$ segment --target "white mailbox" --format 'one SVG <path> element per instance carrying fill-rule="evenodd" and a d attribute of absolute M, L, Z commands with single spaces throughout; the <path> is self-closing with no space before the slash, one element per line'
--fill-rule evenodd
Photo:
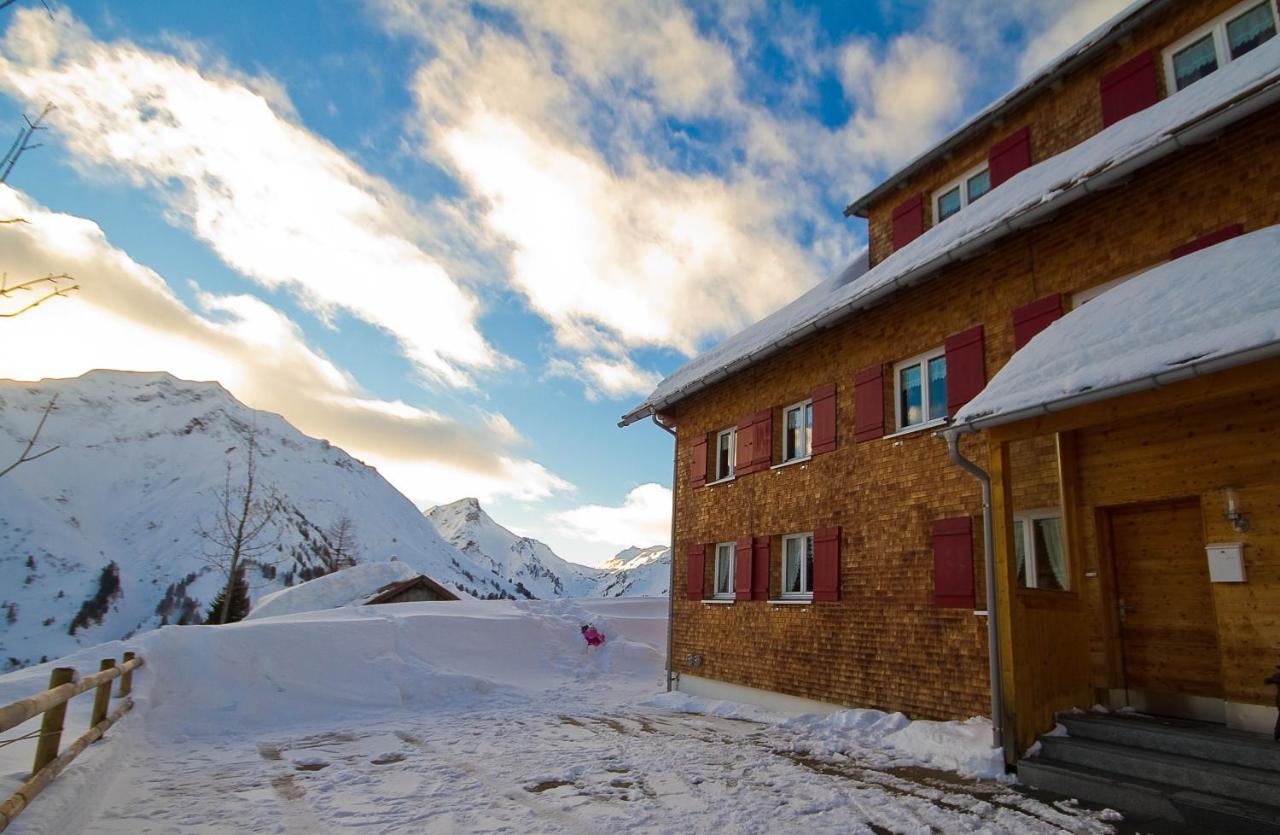
<path fill-rule="evenodd" d="M 1245 582 L 1245 572 L 1243 558 L 1243 543 L 1211 543 L 1206 546 L 1210 578 L 1211 582 Z"/>

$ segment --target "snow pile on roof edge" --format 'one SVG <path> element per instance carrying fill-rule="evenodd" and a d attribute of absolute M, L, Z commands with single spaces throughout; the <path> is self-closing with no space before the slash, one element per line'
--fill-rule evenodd
<path fill-rule="evenodd" d="M 1280 342 L 1280 226 L 1272 226 L 1231 239 L 1154 268 L 1114 288 L 1053 323 L 1024 346 L 956 416 L 955 425 L 984 421 L 1079 395 L 1118 386 L 1204 362 Z"/>
<path fill-rule="evenodd" d="M 417 577 L 419 573 L 407 564 L 398 560 L 362 563 L 277 591 L 262 598 L 246 617 L 246 620 L 293 614 L 361 604 L 372 597 L 380 589 L 392 583 Z"/>

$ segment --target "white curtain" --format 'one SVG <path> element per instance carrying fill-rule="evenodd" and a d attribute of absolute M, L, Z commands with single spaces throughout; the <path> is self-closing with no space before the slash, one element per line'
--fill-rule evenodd
<path fill-rule="evenodd" d="M 1046 555 L 1056 583 L 1056 588 L 1063 589 L 1068 589 L 1067 563 L 1062 532 L 1062 518 L 1043 519 L 1038 526 L 1041 532 Z"/>

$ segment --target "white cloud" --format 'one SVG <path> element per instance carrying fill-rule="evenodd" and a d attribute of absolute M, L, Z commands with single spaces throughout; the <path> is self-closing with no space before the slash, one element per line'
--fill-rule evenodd
<path fill-rule="evenodd" d="M 598 542 L 620 547 L 632 545 L 641 547 L 668 542 L 670 538 L 671 508 L 672 496 L 670 489 L 655 483 L 646 483 L 638 486 L 628 492 L 620 506 L 586 505 L 552 515 L 552 521 L 560 525 L 564 535 L 590 542 Z"/>
<path fill-rule="evenodd" d="M 210 245 L 228 265 L 267 287 L 284 287 L 324 317 L 343 310 L 390 333 L 425 376 L 454 385 L 468 385 L 470 371 L 496 368 L 504 362 L 476 328 L 477 302 L 412 240 L 413 208 L 389 184 L 367 173 L 330 144 L 297 124 L 283 89 L 268 79 L 245 79 L 227 70 L 196 66 L 192 49 L 182 58 L 142 49 L 126 41 L 101 43 L 63 10 L 50 15 L 35 9 L 18 12 L 6 33 L 0 65 L 0 87 L 34 106 L 55 100 L 58 106 L 49 120 L 78 162 L 99 175 L 127 177 L 166 195 L 172 215 Z"/>
<path fill-rule="evenodd" d="M 1026 78 L 1101 24 L 1130 4 L 1132 0 L 1078 0 L 1066 8 L 1061 15 L 1027 44 L 1019 60 L 1019 77 Z"/>
<path fill-rule="evenodd" d="M 420 506 L 452 500 L 462 493 L 488 498 L 503 496 L 532 501 L 572 490 L 572 486 L 539 464 L 512 452 L 523 442 L 505 417 L 477 410 L 474 420 L 461 421 L 411 404 L 368 397 L 349 375 L 309 347 L 294 322 L 254 296 L 198 293 L 199 311 L 191 310 L 176 297 L 162 278 L 110 244 L 99 227 L 87 220 L 45 210 L 12 189 L 0 185 L 0 217 L 22 216 L 30 223 L 0 226 L 0 247 L 10 276 L 35 276 L 50 270 L 74 275 L 83 289 L 66 299 L 56 299 L 0 327 L 0 355 L 5 357 L 4 375 L 17 380 L 76 376 L 94 368 L 169 372 L 189 380 L 217 380 L 247 405 L 279 413 L 309 435 L 327 438 L 380 470 Z"/>
<path fill-rule="evenodd" d="M 585 356 L 576 361 L 554 358 L 548 362 L 547 377 L 560 377 L 582 381 L 587 399 L 594 401 L 604 398 L 615 399 L 645 395 L 651 392 L 661 380 L 661 375 L 641 368 L 627 356 Z"/>

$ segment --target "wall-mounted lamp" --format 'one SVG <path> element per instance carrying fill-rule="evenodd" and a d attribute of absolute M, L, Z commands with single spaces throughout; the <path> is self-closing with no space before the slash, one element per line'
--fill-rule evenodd
<path fill-rule="evenodd" d="M 1244 533 L 1250 531 L 1250 523 L 1245 513 L 1240 510 L 1238 491 L 1236 487 L 1228 485 L 1222 489 L 1226 507 L 1225 517 L 1231 524 L 1234 531 Z"/>
<path fill-rule="evenodd" d="M 703 662 L 703 659 L 701 655 L 693 654 L 689 654 L 686 659 L 688 665 L 696 668 L 701 666 Z"/>

